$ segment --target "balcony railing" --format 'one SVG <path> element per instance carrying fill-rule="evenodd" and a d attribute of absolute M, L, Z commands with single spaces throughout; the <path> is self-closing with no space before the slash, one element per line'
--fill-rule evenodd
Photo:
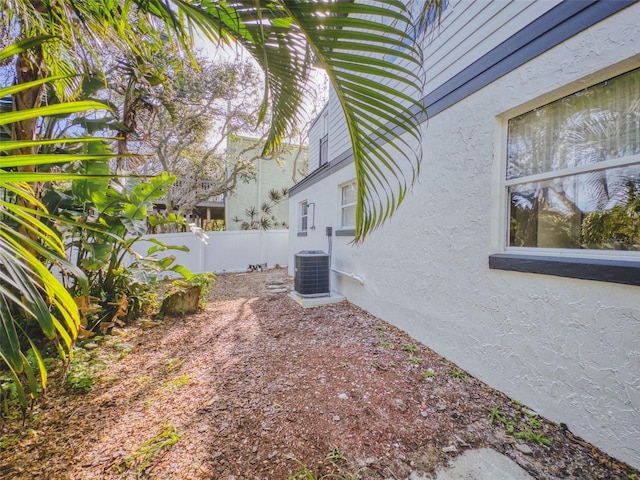
<path fill-rule="evenodd" d="M 171 197 L 174 199 L 178 199 L 182 200 L 190 198 L 194 199 L 199 197 L 204 192 L 212 190 L 215 186 L 214 182 L 202 180 L 195 182 L 195 189 L 193 182 L 183 179 L 179 179 L 171 186 Z M 201 199 L 199 203 L 206 202 L 213 202 L 224 203 L 224 194 L 219 194 Z"/>
<path fill-rule="evenodd" d="M 319 165 L 320 167 L 328 163 L 328 134 L 326 134 L 320 139 L 319 146 Z"/>

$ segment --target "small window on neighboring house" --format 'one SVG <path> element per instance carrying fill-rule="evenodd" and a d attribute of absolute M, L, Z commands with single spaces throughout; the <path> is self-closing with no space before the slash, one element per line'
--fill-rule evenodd
<path fill-rule="evenodd" d="M 507 160 L 505 184 L 508 202 L 507 246 L 564 249 L 617 250 L 640 251 L 640 68 L 593 86 L 514 118 L 508 120 Z"/>
<path fill-rule="evenodd" d="M 299 203 L 299 232 L 302 233 L 306 233 L 308 229 L 308 201 L 304 201 Z"/>
<path fill-rule="evenodd" d="M 351 229 L 355 228 L 356 212 L 356 195 L 357 191 L 356 182 L 353 181 L 340 187 L 341 191 L 341 227 L 344 229 Z"/>

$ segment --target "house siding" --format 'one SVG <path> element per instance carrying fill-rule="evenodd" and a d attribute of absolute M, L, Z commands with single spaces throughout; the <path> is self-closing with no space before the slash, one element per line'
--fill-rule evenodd
<path fill-rule="evenodd" d="M 489 256 L 504 252 L 505 210 L 506 201 L 502 181 L 505 169 L 506 119 L 640 65 L 640 4 L 635 4 L 562 41 L 554 47 L 534 54 L 449 102 L 429 119 L 423 146 L 424 158 L 420 181 L 391 220 L 358 247 L 350 245 L 351 237 L 332 237 L 332 268 L 362 277 L 364 285 L 340 274 L 332 274 L 332 287 L 354 303 L 402 329 L 490 385 L 523 402 L 551 420 L 566 423 L 571 431 L 616 457 L 640 468 L 640 344 L 640 305 L 637 286 L 489 269 Z M 339 225 L 338 185 L 355 177 L 354 165 L 344 160 L 327 168 L 331 175 L 304 180 L 292 191 L 292 203 L 305 198 L 317 205 L 314 230 L 305 237 L 290 237 L 289 266 L 295 252 L 307 249 L 329 249 L 324 227 Z M 445 79 L 473 61 L 469 57 L 435 78 Z M 535 17 L 523 9 L 511 18 L 533 22 Z M 629 4 L 624 2 L 578 3 L 599 8 L 606 3 Z M 476 51 L 476 61 L 492 49 Z M 574 8 L 577 2 L 565 2 L 559 7 Z M 498 37 L 492 37 L 491 45 L 499 47 Z"/>
<path fill-rule="evenodd" d="M 328 112 L 328 105 L 326 105 L 317 117 L 309 131 L 308 146 L 309 144 L 308 159 L 308 171 L 313 172 L 319 168 L 319 143 L 324 133 L 322 123 L 323 119 L 322 118 L 325 113 Z"/>
<path fill-rule="evenodd" d="M 332 87 L 329 92 L 329 100 L 328 104 L 329 112 L 329 142 L 328 146 L 329 156 L 329 161 L 332 161 L 345 152 L 351 151 L 351 143 L 345 117 L 334 89 Z"/>
<path fill-rule="evenodd" d="M 530 23 L 532 19 L 537 18 L 561 2 L 554 0 L 529 2 L 512 0 L 495 0 L 490 2 L 458 0 L 451 2 L 441 25 L 425 51 L 424 63 L 426 74 L 426 85 L 439 86 L 467 67 Z"/>
<path fill-rule="evenodd" d="M 434 89 L 477 60 L 483 55 L 522 28 L 532 19 L 546 12 L 559 2 L 555 0 L 532 2 L 496 0 L 489 2 L 483 1 L 453 0 L 445 11 L 441 25 L 434 32 L 434 36 L 425 52 L 425 73 L 426 85 Z M 345 117 L 334 89 L 330 86 L 328 103 L 329 121 L 329 161 L 350 155 L 351 145 Z M 309 173 L 319 168 L 318 155 L 318 144 L 321 136 L 323 111 L 311 129 L 309 136 L 310 153 L 309 158 Z M 407 87 L 396 81 L 383 82 L 403 92 Z"/>

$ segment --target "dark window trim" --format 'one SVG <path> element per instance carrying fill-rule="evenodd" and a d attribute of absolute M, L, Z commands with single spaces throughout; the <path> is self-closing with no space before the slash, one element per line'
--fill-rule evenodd
<path fill-rule="evenodd" d="M 593 0 L 587 1 L 565 0 L 549 10 L 506 40 L 424 97 L 421 102 L 426 108 L 426 115 L 423 120 L 434 116 L 481 89 L 536 57 L 612 15 L 634 4 L 637 0 L 609 0 L 603 1 Z M 316 170 L 289 190 L 291 194 L 295 194 L 331 175 L 334 171 L 350 164 L 354 160 L 351 151 L 346 151 L 323 167 Z"/>
<path fill-rule="evenodd" d="M 307 231 L 299 231 L 301 232 L 297 232 L 297 236 L 300 237 L 306 237 L 307 235 Z"/>
<path fill-rule="evenodd" d="M 355 229 L 339 229 L 341 230 L 336 230 L 335 233 L 336 236 L 355 236 Z"/>
<path fill-rule="evenodd" d="M 626 260 L 547 256 L 543 255 L 525 255 L 504 253 L 489 255 L 489 268 L 491 269 L 550 275 L 571 278 L 640 286 L 640 262 Z"/>

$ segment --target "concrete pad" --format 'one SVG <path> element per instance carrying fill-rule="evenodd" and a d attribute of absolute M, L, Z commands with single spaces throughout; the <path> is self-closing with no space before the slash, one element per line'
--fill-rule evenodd
<path fill-rule="evenodd" d="M 293 291 L 289 295 L 294 301 L 304 308 L 308 308 L 331 304 L 338 303 L 345 300 L 345 297 L 336 293 L 337 292 L 331 292 L 329 296 L 317 297 L 304 297 L 300 296 L 297 292 Z"/>
<path fill-rule="evenodd" d="M 488 448 L 480 449 L 468 450 L 454 460 L 449 467 L 438 471 L 435 480 L 535 480 L 528 473 L 512 460 L 506 456 Z M 408 480 L 416 480 L 429 478 L 412 473 Z"/>

